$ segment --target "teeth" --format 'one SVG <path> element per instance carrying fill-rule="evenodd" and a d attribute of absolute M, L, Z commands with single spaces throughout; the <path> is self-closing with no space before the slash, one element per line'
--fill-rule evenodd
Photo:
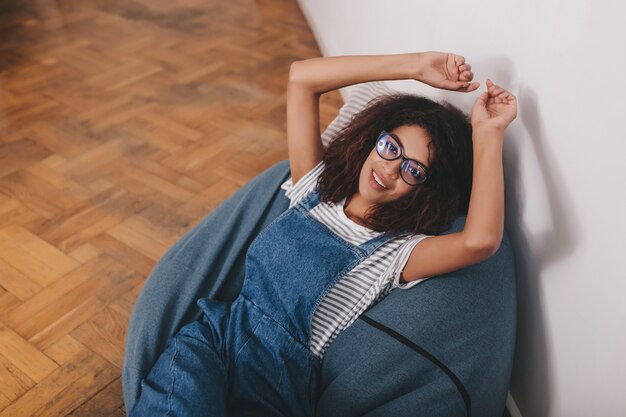
<path fill-rule="evenodd" d="M 382 187 L 386 189 L 387 188 L 378 177 L 374 171 L 371 172 L 373 172 L 373 176 L 376 182 Z"/>

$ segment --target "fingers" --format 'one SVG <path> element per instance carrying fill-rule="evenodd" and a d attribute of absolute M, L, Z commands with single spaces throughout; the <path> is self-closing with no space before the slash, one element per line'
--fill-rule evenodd
<path fill-rule="evenodd" d="M 460 80 L 465 81 L 470 81 L 472 80 L 474 76 L 473 72 L 469 71 L 464 71 L 460 73 L 459 78 Z"/>
<path fill-rule="evenodd" d="M 502 103 L 507 104 L 515 101 L 515 96 L 511 93 L 505 89 L 495 84 L 489 79 L 486 81 L 487 86 L 487 90 L 489 97 L 487 104 Z"/>
<path fill-rule="evenodd" d="M 469 92 L 474 91 L 479 88 L 480 84 L 479 82 L 475 82 L 471 83 L 463 81 L 459 81 L 455 83 L 454 88 L 450 88 L 452 89 L 461 92 Z"/>
<path fill-rule="evenodd" d="M 474 91 L 479 88 L 480 84 L 479 82 L 474 82 L 472 83 L 468 83 L 466 86 L 464 91 L 469 92 Z"/>
<path fill-rule="evenodd" d="M 489 97 L 488 92 L 484 92 L 477 98 L 476 103 L 478 105 L 480 105 L 484 107 L 487 105 L 488 99 Z"/>
<path fill-rule="evenodd" d="M 472 71 L 471 70 L 471 65 L 469 64 L 463 64 L 458 67 L 459 75 L 459 79 L 463 81 L 470 81 L 473 79 L 474 75 Z"/>
<path fill-rule="evenodd" d="M 462 56 L 453 54 L 454 60 L 454 65 L 453 63 L 454 68 L 452 70 L 455 78 L 461 81 L 471 81 L 474 75 L 471 71 L 471 65 L 465 63 L 465 58 Z"/>

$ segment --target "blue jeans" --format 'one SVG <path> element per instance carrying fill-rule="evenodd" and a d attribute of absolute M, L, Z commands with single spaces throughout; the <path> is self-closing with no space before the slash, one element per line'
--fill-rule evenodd
<path fill-rule="evenodd" d="M 205 342 L 211 338 L 206 323 L 202 320 L 185 325 L 180 332 L 169 340 L 167 346 L 148 376 L 141 384 L 141 401 L 136 403 L 129 415 L 178 416 L 227 416 L 227 372 L 222 361 L 211 343 Z"/>
<path fill-rule="evenodd" d="M 146 377 L 168 345 L 170 339 L 184 325 L 201 317 L 201 309 L 193 302 L 204 297 L 232 301 L 240 294 L 245 275 L 244 264 L 246 251 L 252 239 L 288 208 L 289 202 L 279 185 L 289 177 L 289 161 L 282 161 L 250 181 L 209 214 L 198 224 L 190 230 L 165 253 L 153 269 L 136 301 L 127 332 L 122 376 L 124 397 L 127 411 L 131 411 L 140 392 L 141 382 Z"/>

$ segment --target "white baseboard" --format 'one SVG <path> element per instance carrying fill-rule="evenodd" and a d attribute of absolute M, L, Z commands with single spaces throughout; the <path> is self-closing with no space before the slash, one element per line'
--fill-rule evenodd
<path fill-rule="evenodd" d="M 507 396 L 506 403 L 506 407 L 511 417 L 523 417 L 515 401 L 510 392 L 509 392 Z"/>

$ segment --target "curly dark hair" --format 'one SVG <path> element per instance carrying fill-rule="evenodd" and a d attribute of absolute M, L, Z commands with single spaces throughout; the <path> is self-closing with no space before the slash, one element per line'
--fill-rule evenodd
<path fill-rule="evenodd" d="M 456 216 L 467 214 L 472 184 L 473 157 L 472 129 L 467 115 L 450 103 L 438 102 L 414 94 L 398 93 L 378 97 L 369 102 L 366 108 L 354 116 L 349 124 L 337 134 L 328 147 L 323 158 L 325 167 L 318 180 L 320 195 L 323 201 L 336 203 L 351 196 L 358 191 L 361 168 L 375 145 L 379 133 L 383 130 L 390 131 L 402 125 L 416 125 L 425 129 L 431 140 L 429 144 L 431 159 L 429 166 L 429 178 L 425 183 L 415 186 L 415 190 L 396 201 L 377 205 L 367 210 L 365 219 L 370 228 L 380 232 L 395 232 L 409 229 L 412 233 L 439 234 L 447 230 Z"/>

